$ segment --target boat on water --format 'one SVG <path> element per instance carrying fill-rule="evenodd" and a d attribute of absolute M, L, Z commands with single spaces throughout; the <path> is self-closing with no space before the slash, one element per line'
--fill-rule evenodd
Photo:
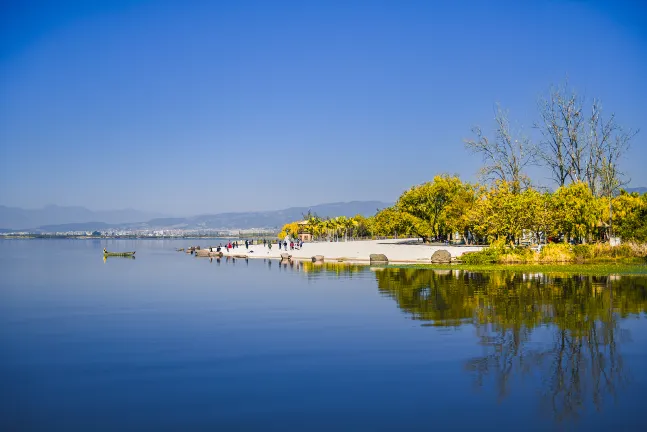
<path fill-rule="evenodd" d="M 135 253 L 135 251 L 129 252 L 108 252 L 105 247 L 103 251 L 104 256 L 111 256 L 130 257 L 134 257 Z"/>

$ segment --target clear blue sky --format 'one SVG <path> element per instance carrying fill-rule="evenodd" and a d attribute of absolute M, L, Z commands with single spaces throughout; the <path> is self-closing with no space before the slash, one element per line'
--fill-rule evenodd
<path fill-rule="evenodd" d="M 607 112 L 615 112 L 621 125 L 641 130 L 623 164 L 634 186 L 647 186 L 647 7 L 645 1 L 512 1 L 508 2 L 372 1 L 273 2 L 269 1 L 81 1 L 61 2 L 2 1 L 0 20 L 0 204 L 33 208 L 49 204 L 82 205 L 92 209 L 134 208 L 183 215 L 217 211 L 258 210 L 350 200 L 395 200 L 403 190 L 445 171 L 473 181 L 481 159 L 466 152 L 463 143 L 474 123 L 491 132 L 494 102 L 500 102 L 528 133 L 536 116 L 536 98 L 566 78 L 583 94 L 601 99 Z"/>

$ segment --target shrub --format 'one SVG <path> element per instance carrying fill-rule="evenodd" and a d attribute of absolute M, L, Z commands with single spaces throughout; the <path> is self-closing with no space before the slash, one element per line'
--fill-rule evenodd
<path fill-rule="evenodd" d="M 580 244 L 582 245 L 577 245 L 573 246 L 572 251 L 575 257 L 575 259 L 579 261 L 582 260 L 590 259 L 594 257 L 594 252 L 593 248 L 589 245 L 585 244 Z"/>
<path fill-rule="evenodd" d="M 536 256 L 535 252 L 527 248 L 517 247 L 508 247 L 499 254 L 498 261 L 500 263 L 527 263 L 535 261 Z"/>
<path fill-rule="evenodd" d="M 613 247 L 606 243 L 601 243 L 574 245 L 563 243 L 552 243 L 544 246 L 538 254 L 527 248 L 510 246 L 500 242 L 495 242 L 489 247 L 480 251 L 463 254 L 460 260 L 466 264 L 482 264 L 499 263 L 503 264 L 522 263 L 558 263 L 592 261 L 600 261 L 620 259 L 633 259 L 638 258 L 647 259 L 647 243 L 629 242 Z"/>
<path fill-rule="evenodd" d="M 575 255 L 572 249 L 571 245 L 563 243 L 553 243 L 547 245 L 543 247 L 540 253 L 540 260 L 547 263 L 554 262 L 570 262 L 575 259 Z"/>
<path fill-rule="evenodd" d="M 493 263 L 497 261 L 499 255 L 497 250 L 489 247 L 480 251 L 474 252 L 468 252 L 463 254 L 460 259 L 464 263 L 473 265 L 478 264 L 484 264 Z"/>
<path fill-rule="evenodd" d="M 606 243 L 597 243 L 590 245 L 581 245 L 588 247 L 590 251 L 590 258 L 606 258 L 610 259 L 623 258 L 630 258 L 643 256 L 641 253 L 643 248 L 642 245 L 631 243 L 626 243 L 613 247 Z"/>
<path fill-rule="evenodd" d="M 611 256 L 614 258 L 625 258 L 634 257 L 634 254 L 632 249 L 631 246 L 625 243 L 615 247 L 609 247 L 611 250 Z"/>
<path fill-rule="evenodd" d="M 487 248 L 477 252 L 472 252 L 466 253 L 461 256 L 461 262 L 468 264 L 508 263 L 526 263 L 536 261 L 536 254 L 531 250 L 527 248 L 508 245 L 503 241 L 495 241 Z"/>
<path fill-rule="evenodd" d="M 638 257 L 647 258 L 647 243 L 643 243 L 629 242 L 630 243 L 626 243 L 632 250 L 633 256 Z"/>

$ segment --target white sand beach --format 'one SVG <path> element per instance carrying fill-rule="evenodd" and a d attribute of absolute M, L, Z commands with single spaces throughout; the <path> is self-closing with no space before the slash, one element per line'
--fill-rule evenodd
<path fill-rule="evenodd" d="M 367 240 L 328 242 L 315 242 L 305 243 L 301 249 L 289 250 L 287 251 L 295 260 L 309 260 L 316 255 L 322 255 L 325 261 L 369 262 L 369 255 L 374 254 L 385 254 L 389 262 L 410 263 L 429 263 L 434 252 L 438 250 L 446 250 L 454 257 L 458 257 L 467 252 L 482 250 L 483 246 L 446 246 L 435 244 L 425 244 L 415 239 L 389 239 L 385 240 Z M 278 248 L 276 242 L 272 244 L 272 248 L 262 245 L 250 245 L 247 250 L 242 241 L 242 246 L 228 251 L 224 247 L 222 250 L 225 256 L 245 255 L 250 258 L 272 258 L 279 259 L 286 250 Z"/>

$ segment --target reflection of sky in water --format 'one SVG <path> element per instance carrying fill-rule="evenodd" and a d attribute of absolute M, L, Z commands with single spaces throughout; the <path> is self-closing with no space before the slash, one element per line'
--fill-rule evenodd
<path fill-rule="evenodd" d="M 515 316 L 524 316 L 531 299 L 545 301 L 537 310 L 540 314 L 561 306 L 569 297 L 550 303 L 550 296 L 512 296 L 510 302 L 502 293 L 479 290 L 479 301 L 472 301 L 470 283 L 488 287 L 488 281 L 451 275 L 451 285 L 439 275 L 435 290 L 429 287 L 429 273 L 384 272 L 336 266 L 282 266 L 261 260 L 211 261 L 176 252 L 175 248 L 209 241 L 6 241 L 0 242 L 0 328 L 2 399 L 12 401 L 0 409 L 0 426 L 90 428 L 100 423 L 105 429 L 155 427 L 262 428 L 274 424 L 279 429 L 356 429 L 454 427 L 469 428 L 492 424 L 505 428 L 523 427 L 545 429 L 555 427 L 554 410 L 545 403 L 557 326 L 548 319 L 522 335 L 519 351 L 506 362 Z M 594 408 L 587 374 L 581 375 L 585 393 L 577 420 L 567 419 L 563 425 L 597 429 L 607 427 L 635 428 L 640 406 L 647 404 L 647 381 L 642 366 L 647 359 L 647 334 L 644 316 L 616 320 L 619 330 L 618 350 L 629 378 L 612 396 L 604 392 L 599 413 Z M 137 259 L 110 258 L 103 263 L 101 252 L 104 246 L 111 250 L 137 250 Z M 504 324 L 494 327 L 473 317 L 475 305 Z M 432 317 L 442 307 L 445 315 L 462 317 L 445 323 L 421 318 L 415 310 Z M 623 287 L 624 309 L 642 300 Z M 495 366 L 511 367 L 505 387 Z M 486 374 L 469 368 L 475 363 L 488 367 Z M 589 308 L 605 304 L 587 296 Z M 540 289 L 526 292 L 545 293 L 546 284 Z"/>

